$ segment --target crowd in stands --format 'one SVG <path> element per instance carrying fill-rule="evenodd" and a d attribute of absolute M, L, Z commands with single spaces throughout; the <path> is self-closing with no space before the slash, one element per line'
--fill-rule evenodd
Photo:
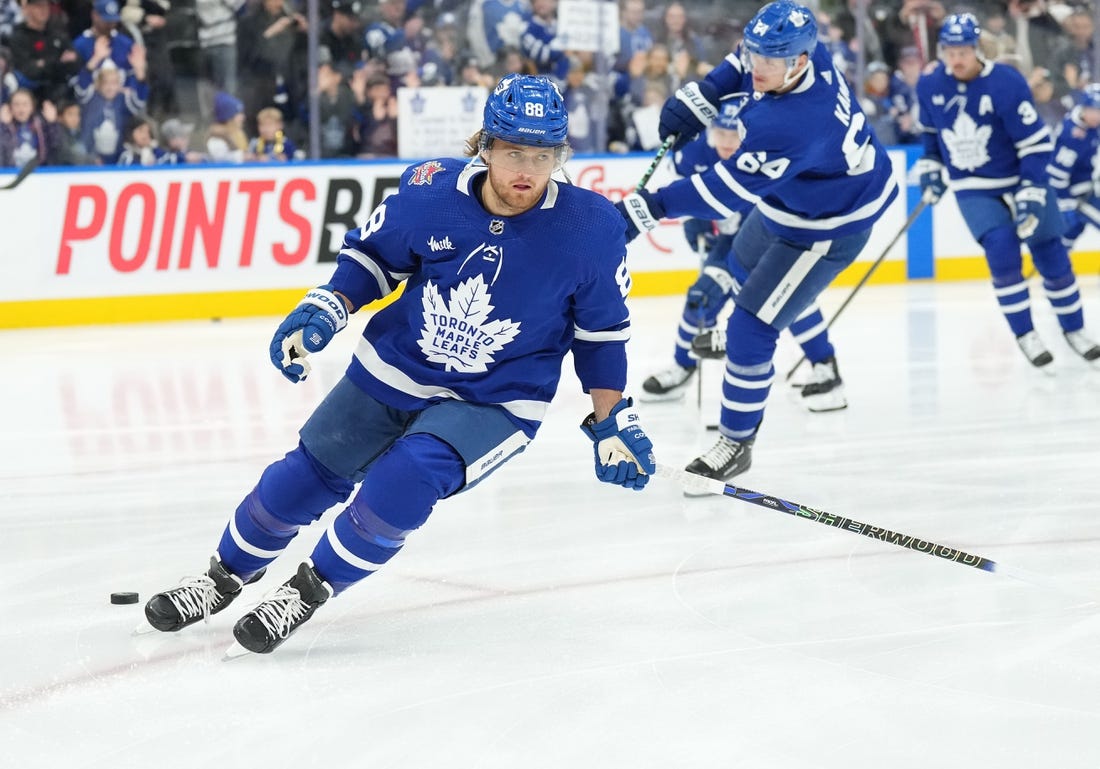
<path fill-rule="evenodd" d="M 203 162 L 289 161 L 306 156 L 310 127 L 309 28 L 307 0 L 0 0 L 0 166 L 20 166 L 36 155 L 45 164 L 142 165 Z M 743 23 L 761 4 L 744 0 L 713 3 L 702 0 L 619 0 L 619 52 L 608 59 L 568 48 L 557 33 L 557 0 L 319 0 L 316 85 L 321 158 L 396 156 L 398 87 L 492 85 L 509 72 L 550 75 L 560 86 L 570 113 L 570 142 L 576 152 L 624 152 L 653 148 L 645 127 L 664 100 L 683 83 L 701 77 L 737 45 Z M 1093 73 L 1093 9 L 1046 0 L 969 0 L 954 6 L 939 0 L 822 0 L 818 13 L 823 44 L 858 89 L 864 107 L 885 144 L 919 142 L 913 117 L 915 84 L 923 68 L 935 58 L 938 27 L 946 13 L 970 9 L 983 21 L 986 57 L 1017 66 L 1028 77 L 1042 118 L 1056 126 Z"/>

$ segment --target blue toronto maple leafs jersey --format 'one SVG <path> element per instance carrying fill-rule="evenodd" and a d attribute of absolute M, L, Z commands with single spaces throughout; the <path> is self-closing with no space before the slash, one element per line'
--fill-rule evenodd
<path fill-rule="evenodd" d="M 719 221 L 748 206 L 756 206 L 770 231 L 796 242 L 816 242 L 865 231 L 877 221 L 899 192 L 887 152 L 875 136 L 848 85 L 822 46 L 818 46 L 800 83 L 791 91 L 781 95 L 754 93 L 739 113 L 743 142 L 736 154 L 707 171 L 670 184 L 656 193 L 668 216 L 690 215 Z M 743 71 L 738 50 L 706 75 L 721 96 L 752 91 L 751 74 Z"/>
<path fill-rule="evenodd" d="M 697 173 L 703 173 L 722 160 L 717 151 L 708 141 L 707 132 L 705 131 L 675 153 L 673 157 L 674 170 L 681 177 L 688 177 Z M 723 236 L 732 236 L 739 228 L 744 214 L 752 207 L 746 201 L 743 206 L 729 217 L 718 221 L 716 228 L 711 220 L 695 218 L 684 219 L 684 235 L 693 251 L 699 249 L 698 239 L 701 235 L 707 240 L 707 252 L 714 251 L 716 230 Z M 730 237 L 720 241 L 724 247 L 728 249 Z"/>
<path fill-rule="evenodd" d="M 939 160 L 946 166 L 952 190 L 959 196 L 998 194 L 1013 190 L 1023 181 L 1044 186 L 1048 182 L 1045 171 L 1053 145 L 1049 131 L 1036 110 L 1026 80 L 1014 67 L 988 61 L 977 77 L 965 83 L 957 80 L 940 61 L 933 71 L 922 75 L 917 84 L 918 120 L 922 128 L 925 156 Z"/>
<path fill-rule="evenodd" d="M 1060 210 L 1072 210 L 1076 208 L 1076 198 L 1093 196 L 1095 179 L 1100 177 L 1100 169 L 1097 162 L 1097 153 L 1100 148 L 1100 129 L 1087 126 L 1081 118 L 1081 107 L 1075 107 L 1060 125 L 1051 162 L 1047 169 L 1051 187 L 1057 192 Z"/>
<path fill-rule="evenodd" d="M 625 224 L 616 209 L 601 195 L 552 180 L 540 205 L 511 218 L 492 215 L 482 207 L 473 188 L 487 172 L 484 166 L 453 159 L 427 161 L 404 172 L 397 193 L 385 198 L 362 227 L 346 234 L 331 285 L 359 307 L 391 293 L 405 280 L 402 296 L 370 317 L 347 373 L 352 381 L 382 402 L 410 411 L 442 398 L 501 405 L 528 436 L 533 437 L 556 390 L 565 353 L 573 351 L 575 368 L 583 388 L 624 389 L 626 380 L 625 345 L 629 338 L 629 314 L 624 300 L 631 282 L 625 264 Z"/>

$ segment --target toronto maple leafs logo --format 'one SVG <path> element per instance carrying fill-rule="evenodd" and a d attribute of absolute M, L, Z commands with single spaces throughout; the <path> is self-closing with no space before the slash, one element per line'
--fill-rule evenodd
<path fill-rule="evenodd" d="M 949 153 L 951 166 L 964 171 L 974 171 L 990 161 L 988 145 L 992 132 L 992 127 L 988 125 L 980 126 L 966 112 L 960 112 L 951 129 L 943 129 L 942 137 Z"/>
<path fill-rule="evenodd" d="M 482 276 L 479 274 L 450 289 L 449 301 L 440 295 L 438 287 L 431 281 L 426 282 L 422 298 L 424 324 L 418 344 L 429 362 L 443 365 L 446 371 L 469 373 L 485 372 L 497 353 L 518 335 L 521 323 L 506 319 L 488 320 L 495 307 L 490 303 L 492 298 Z"/>
<path fill-rule="evenodd" d="M 434 174 L 444 170 L 443 165 L 439 162 L 434 160 L 424 163 L 416 168 L 409 180 L 409 185 L 430 185 Z"/>

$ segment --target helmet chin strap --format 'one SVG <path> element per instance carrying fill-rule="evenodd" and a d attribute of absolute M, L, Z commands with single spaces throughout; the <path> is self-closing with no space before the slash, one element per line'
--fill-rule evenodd
<path fill-rule="evenodd" d="M 784 91 L 792 85 L 808 68 L 810 63 L 809 57 L 807 55 L 805 64 L 800 68 L 797 63 L 799 58 L 805 55 L 800 53 L 798 57 L 793 57 L 793 63 L 788 59 L 788 67 L 785 73 L 783 82 L 781 87 Z"/>

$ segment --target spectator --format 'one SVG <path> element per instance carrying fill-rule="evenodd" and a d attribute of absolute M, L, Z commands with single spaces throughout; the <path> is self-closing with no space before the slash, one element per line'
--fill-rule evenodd
<path fill-rule="evenodd" d="M 29 89 L 19 88 L 12 96 L 9 103 L 0 105 L 0 167 L 23 166 L 36 156 L 40 162 L 47 162 L 50 157 L 55 155 L 59 139 L 56 123 L 56 111 L 50 102 L 45 102 L 42 115 L 36 112 L 36 101 L 34 95 Z"/>
<path fill-rule="evenodd" d="M 175 165 L 199 163 L 206 159 L 205 155 L 191 149 L 191 140 L 194 128 L 193 124 L 183 122 L 177 118 L 170 118 L 161 124 L 160 135 L 164 152 L 158 159 L 158 165 Z"/>
<path fill-rule="evenodd" d="M 1042 120 L 1052 131 L 1058 127 L 1066 116 L 1067 110 L 1063 104 L 1056 96 L 1056 88 L 1051 73 L 1044 68 L 1035 68 L 1028 80 L 1036 110 Z"/>
<path fill-rule="evenodd" d="M 158 164 L 166 152 L 155 145 L 152 129 L 152 123 L 148 120 L 140 117 L 134 119 L 129 125 L 126 132 L 126 142 L 117 162 L 117 166 L 150 166 Z"/>
<path fill-rule="evenodd" d="M 0 47 L 0 104 L 4 104 L 8 102 L 11 96 L 19 87 L 18 81 L 15 75 L 11 70 L 11 53 L 6 47 Z"/>
<path fill-rule="evenodd" d="M 147 82 L 150 94 L 148 108 L 152 114 L 159 115 L 178 112 L 179 108 L 176 95 L 175 68 L 171 54 L 167 24 L 170 4 L 167 0 L 128 0 L 119 13 L 128 29 L 139 30 L 141 40 L 134 39 L 145 47 L 148 65 Z"/>
<path fill-rule="evenodd" d="M 73 41 L 73 46 L 82 62 L 86 64 L 97 54 L 97 50 L 106 45 L 108 49 L 108 55 L 118 69 L 124 72 L 124 81 L 129 72 L 129 56 L 134 43 L 132 38 L 118 31 L 118 25 L 121 20 L 119 0 L 95 0 L 92 13 L 92 25 Z M 97 61 L 101 62 L 106 59 L 97 56 Z"/>
<path fill-rule="evenodd" d="M 225 163 L 242 163 L 245 159 L 249 141 L 243 127 L 245 119 L 242 102 L 231 94 L 219 91 L 215 96 L 213 106 L 213 115 L 214 121 L 209 128 L 206 144 L 207 154 L 211 161 Z"/>
<path fill-rule="evenodd" d="M 122 72 L 106 54 L 106 46 L 97 46 L 97 50 L 105 55 L 101 61 L 94 56 L 79 74 L 82 111 L 81 132 L 85 147 L 94 154 L 101 165 L 115 165 L 123 148 L 123 134 L 130 120 L 144 113 L 146 98 L 144 49 L 138 45 L 132 49 L 130 62 L 132 73 L 125 85 Z"/>
<path fill-rule="evenodd" d="M 358 104 L 357 119 L 353 126 L 353 135 L 356 155 L 361 158 L 392 157 L 397 156 L 397 103 L 388 77 L 375 75 L 365 83 L 364 99 Z"/>
<path fill-rule="evenodd" d="M 237 14 L 246 0 L 195 0 L 198 27 L 197 31 L 200 55 L 200 67 L 203 77 L 222 92 L 238 93 L 236 36 L 237 32 Z"/>
<path fill-rule="evenodd" d="M 602 144 L 602 138 L 598 131 L 598 127 L 601 121 L 605 127 L 608 116 L 608 102 L 595 86 L 594 78 L 590 75 L 591 63 L 591 53 L 584 56 L 575 53 L 568 57 L 570 66 L 563 95 L 565 110 L 570 116 L 568 131 L 568 142 L 574 152 L 583 153 L 603 152 L 605 148 Z"/>
<path fill-rule="evenodd" d="M 81 109 L 79 104 L 73 101 L 69 101 L 59 104 L 57 111 L 57 143 L 54 155 L 49 162 L 53 165 L 76 166 L 88 166 L 97 164 L 98 160 L 88 149 L 85 145 L 81 134 Z"/>
<path fill-rule="evenodd" d="M 322 63 L 318 69 L 317 81 L 319 92 L 321 158 L 347 157 L 350 153 L 351 126 L 356 112 L 355 96 L 345 81 L 341 69 L 327 63 Z"/>
<path fill-rule="evenodd" d="M 661 104 L 678 88 L 676 84 L 683 81 L 688 75 L 684 65 L 686 61 L 683 56 L 678 67 L 671 60 L 668 47 L 662 43 L 656 43 L 647 54 L 644 70 L 640 76 L 632 79 L 630 90 L 636 104 Z M 645 96 L 646 92 L 650 93 L 650 99 Z M 661 101 L 653 101 L 659 97 Z"/>
<path fill-rule="evenodd" d="M 570 64 L 557 38 L 557 0 L 533 0 L 531 18 L 521 40 L 520 49 L 531 64 L 532 73 L 546 75 L 557 81 L 564 79 L 570 70 Z"/>
<path fill-rule="evenodd" d="M 38 100 L 49 100 L 56 101 L 69 97 L 70 93 L 68 82 L 80 70 L 81 62 L 62 23 L 51 20 L 49 0 L 23 0 L 23 21 L 15 26 L 11 34 L 8 46 L 11 52 L 11 67 L 20 87 L 29 88 Z"/>
<path fill-rule="evenodd" d="M 868 65 L 863 83 L 863 93 L 860 104 L 873 130 L 883 144 L 890 145 L 898 143 L 896 123 L 889 91 L 891 74 L 887 65 L 876 60 Z"/>
<path fill-rule="evenodd" d="M 386 63 L 388 71 L 392 70 L 391 74 L 403 74 L 416 65 L 416 57 L 406 36 L 405 27 L 405 19 L 406 5 L 405 0 L 379 0 L 378 7 L 380 19 L 369 25 L 365 33 L 366 56 Z"/>
<path fill-rule="evenodd" d="M 645 0 L 622 0 L 620 10 L 620 45 L 614 68 L 621 72 L 628 72 L 632 61 L 636 60 L 638 56 L 646 54 L 654 44 L 653 36 L 649 29 L 644 25 L 645 5 Z"/>
<path fill-rule="evenodd" d="M 473 56 L 462 57 L 461 67 L 459 71 L 459 79 L 456 85 L 463 86 L 474 86 L 479 87 L 492 88 L 495 83 L 492 76 L 484 71 L 480 64 L 479 60 Z"/>
<path fill-rule="evenodd" d="M 245 15 L 238 24 L 237 44 L 239 55 L 239 72 L 246 115 L 254 115 L 267 106 L 277 104 L 286 108 L 286 114 L 296 114 L 301 95 L 295 87 L 295 99 L 290 104 L 289 83 L 294 81 L 293 73 L 297 70 L 295 62 L 297 52 L 304 51 L 308 22 L 301 13 L 291 13 L 283 0 L 263 0 Z"/>
<path fill-rule="evenodd" d="M 673 87 L 678 87 L 684 80 L 692 80 L 704 76 L 714 66 L 706 61 L 705 47 L 702 38 L 692 27 L 688 20 L 684 5 L 679 2 L 673 2 L 666 6 L 663 16 L 663 26 L 656 36 L 656 41 L 665 45 L 674 64 L 678 79 Z"/>
<path fill-rule="evenodd" d="M 357 63 L 362 60 L 364 52 L 364 43 L 362 32 L 361 3 L 357 0 L 332 0 L 332 16 L 325 23 L 319 38 L 319 45 L 327 49 L 329 59 L 334 67 L 345 77 L 350 77 Z"/>
<path fill-rule="evenodd" d="M 1045 0 L 1008 0 L 1009 17 L 1005 31 L 1015 39 L 1015 53 L 1019 56 L 1023 73 L 1030 83 L 1042 80 L 1043 73 L 1036 73 L 1038 69 L 1047 69 L 1052 61 L 1054 52 L 1061 40 L 1063 31 L 1061 26 L 1048 11 Z"/>
<path fill-rule="evenodd" d="M 248 155 L 249 159 L 261 162 L 286 162 L 295 158 L 297 150 L 296 145 L 284 132 L 284 120 L 282 112 L 273 106 L 259 110 L 256 119 L 259 134 L 249 142 Z"/>
<path fill-rule="evenodd" d="M 467 39 L 473 53 L 482 69 L 492 67 L 496 61 L 499 50 L 505 46 L 519 47 L 523 35 L 531 18 L 531 10 L 528 0 L 473 0 L 469 12 L 467 30 Z"/>
<path fill-rule="evenodd" d="M 883 21 L 880 28 L 880 41 L 882 45 L 884 61 L 891 65 L 896 65 L 901 48 L 916 47 L 922 66 L 936 59 L 937 53 L 939 31 L 946 14 L 944 6 L 939 0 L 904 0 L 899 11 L 895 14 L 891 13 Z"/>
<path fill-rule="evenodd" d="M 18 0 L 0 0 L 0 45 L 5 44 L 14 29 L 22 20 L 22 15 Z"/>
<path fill-rule="evenodd" d="M 1084 8 L 1077 8 L 1069 14 L 1063 22 L 1066 36 L 1054 51 L 1050 66 L 1055 86 L 1055 96 L 1060 99 L 1084 89 L 1092 80 L 1092 75 L 1094 50 L 1093 46 L 1094 24 L 1091 11 Z"/>
<path fill-rule="evenodd" d="M 889 94 L 891 102 L 891 109 L 895 117 L 895 126 L 898 143 L 904 144 L 919 143 L 921 139 L 921 132 L 916 122 L 916 86 L 922 71 L 922 66 L 919 53 L 915 47 L 906 47 L 900 51 L 897 68 L 891 77 Z"/>

